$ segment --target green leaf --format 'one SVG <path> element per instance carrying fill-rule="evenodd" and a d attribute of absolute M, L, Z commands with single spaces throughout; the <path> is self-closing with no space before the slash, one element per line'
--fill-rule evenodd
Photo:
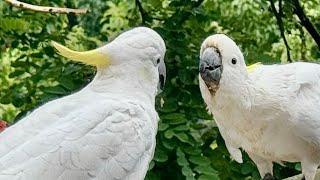
<path fill-rule="evenodd" d="M 199 176 L 198 180 L 220 180 L 219 176 L 217 175 L 203 175 Z"/>
<path fill-rule="evenodd" d="M 213 150 L 215 150 L 218 146 L 216 140 L 215 140 L 210 144 L 210 148 Z"/>
<path fill-rule="evenodd" d="M 213 175 L 217 175 L 217 171 L 215 170 L 210 166 L 205 166 L 201 165 L 203 166 L 197 166 L 194 170 L 200 174 Z"/>
<path fill-rule="evenodd" d="M 192 172 L 191 168 L 187 167 L 189 166 L 185 166 L 183 167 L 182 168 L 182 174 L 187 177 L 189 176 L 193 176 L 193 172 Z"/>
<path fill-rule="evenodd" d="M 154 157 L 154 160 L 158 162 L 166 162 L 168 160 L 168 156 L 162 149 L 161 151 L 158 147 L 158 149 L 156 149 Z"/>
<path fill-rule="evenodd" d="M 162 7 L 162 1 L 160 0 L 147 0 L 147 1 L 151 6 L 156 7 Z"/>
<path fill-rule="evenodd" d="M 164 135 L 167 139 L 171 139 L 174 135 L 174 134 L 173 130 L 170 129 L 165 131 Z"/>
<path fill-rule="evenodd" d="M 254 166 L 249 162 L 245 163 L 241 166 L 241 173 L 245 175 L 249 174 L 250 173 L 254 170 Z"/>
<path fill-rule="evenodd" d="M 200 165 L 209 165 L 210 163 L 209 159 L 207 157 L 201 156 L 192 156 L 189 158 L 189 162 L 190 161 L 195 164 Z"/>
<path fill-rule="evenodd" d="M 162 112 L 170 113 L 168 112 L 174 112 L 178 109 L 178 105 L 177 105 L 176 101 L 172 100 L 170 102 L 170 98 L 167 102 L 166 100 L 163 106 L 160 110 Z"/>
<path fill-rule="evenodd" d="M 189 166 L 189 163 L 185 157 L 181 156 L 180 156 L 177 158 L 177 162 L 180 166 L 184 167 L 185 166 Z"/>
<path fill-rule="evenodd" d="M 183 151 L 179 148 L 177 148 L 176 153 L 178 157 L 183 156 L 184 158 L 185 155 Z"/>
<path fill-rule="evenodd" d="M 175 136 L 181 141 L 185 143 L 190 143 L 189 138 L 185 133 L 175 133 L 174 136 Z"/>
<path fill-rule="evenodd" d="M 68 90 L 70 91 L 74 89 L 75 87 L 75 86 L 72 80 L 68 78 L 60 78 L 59 82 L 61 86 L 62 86 Z"/>
<path fill-rule="evenodd" d="M 189 130 L 189 127 L 186 125 L 180 125 L 172 129 L 175 131 L 185 131 Z"/>
<path fill-rule="evenodd" d="M 8 17 L 2 17 L 1 15 L 0 20 L 0 29 L 7 32 L 10 31 L 23 32 L 27 31 L 30 26 L 31 26 L 29 22 L 29 21 L 26 20 L 22 18 Z"/>
<path fill-rule="evenodd" d="M 193 147 L 187 147 L 183 148 L 184 151 L 185 152 L 190 155 L 200 155 L 201 153 L 201 149 L 200 149 Z"/>
<path fill-rule="evenodd" d="M 149 164 L 149 168 L 148 169 L 149 171 L 152 170 L 155 165 L 155 162 L 152 160 Z"/>
<path fill-rule="evenodd" d="M 168 124 L 160 122 L 158 128 L 159 131 L 163 131 L 167 129 L 169 126 Z"/>
<path fill-rule="evenodd" d="M 194 180 L 196 179 L 192 176 L 186 176 L 186 180 Z"/>
<path fill-rule="evenodd" d="M 181 150 L 179 147 L 176 152 L 178 159 L 177 157 L 177 162 L 180 166 L 184 167 L 185 166 L 189 166 L 189 163 L 185 157 L 185 155 Z"/>
<path fill-rule="evenodd" d="M 17 60 L 11 63 L 12 68 L 13 67 L 23 67 L 27 65 L 27 62 L 23 61 L 19 61 Z"/>
<path fill-rule="evenodd" d="M 297 171 L 301 171 L 301 163 L 296 163 L 295 166 L 294 166 Z"/>
<path fill-rule="evenodd" d="M 17 70 L 15 71 L 9 75 L 9 78 L 13 78 L 21 75 L 25 73 L 25 71 L 23 70 Z"/>
<path fill-rule="evenodd" d="M 181 124 L 186 122 L 186 119 L 182 119 L 176 118 L 178 119 L 173 119 L 169 121 L 166 122 L 169 124 L 174 125 Z"/>
<path fill-rule="evenodd" d="M 50 94 L 61 95 L 67 94 L 66 93 L 66 91 L 60 86 L 56 86 L 52 87 L 49 87 L 44 89 L 43 91 Z"/>
<path fill-rule="evenodd" d="M 12 98 L 9 94 L 0 98 L 0 103 L 3 104 L 10 104 L 12 100 Z"/>
<path fill-rule="evenodd" d="M 185 119 L 185 115 L 181 113 L 171 113 L 169 114 L 168 114 L 161 116 L 161 119 L 168 120 L 183 119 Z"/>
<path fill-rule="evenodd" d="M 175 141 L 164 139 L 163 141 L 162 139 L 162 144 L 166 149 L 171 150 L 175 149 L 176 148 L 176 144 Z"/>

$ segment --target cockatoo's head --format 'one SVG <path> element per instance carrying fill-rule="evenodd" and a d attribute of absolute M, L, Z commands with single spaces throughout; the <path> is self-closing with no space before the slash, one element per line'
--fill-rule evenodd
<path fill-rule="evenodd" d="M 207 86 L 209 90 L 215 93 L 219 87 L 222 80 L 224 80 L 228 82 L 240 80 L 236 77 L 243 75 L 246 71 L 246 67 L 245 63 L 244 58 L 239 48 L 233 40 L 223 34 L 216 34 L 206 38 L 201 47 L 199 67 L 200 75 L 203 80 Z"/>
<path fill-rule="evenodd" d="M 165 82 L 166 74 L 166 70 L 164 61 L 165 51 L 166 51 L 165 44 L 163 40 L 160 35 L 153 30 L 149 28 L 143 27 L 137 27 L 121 34 L 111 42 L 97 49 L 83 52 L 79 52 L 71 50 L 53 41 L 53 46 L 58 50 L 61 55 L 69 59 L 81 62 L 86 64 L 95 66 L 99 69 L 106 69 L 111 66 L 119 66 L 132 69 L 137 67 L 143 65 L 153 72 L 156 71 L 159 73 L 159 87 L 163 87 Z"/>

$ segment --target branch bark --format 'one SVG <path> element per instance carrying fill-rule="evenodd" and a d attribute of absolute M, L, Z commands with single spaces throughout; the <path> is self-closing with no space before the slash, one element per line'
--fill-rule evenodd
<path fill-rule="evenodd" d="M 57 7 L 39 6 L 30 4 L 22 2 L 15 0 L 5 0 L 5 1 L 13 6 L 17 7 L 18 8 L 26 9 L 35 11 L 39 12 L 54 13 L 68 14 L 70 13 L 79 14 L 83 14 L 87 13 L 88 10 L 86 9 L 80 9 L 62 8 Z"/>
<path fill-rule="evenodd" d="M 285 36 L 285 31 L 282 19 L 283 14 L 282 7 L 282 0 L 279 0 L 279 12 L 277 11 L 273 0 L 269 0 L 269 1 L 271 5 L 271 9 L 276 18 L 277 22 L 280 32 L 282 38 L 286 47 L 287 56 L 287 60 L 288 62 L 292 62 L 291 56 L 290 53 L 290 47 Z"/>
<path fill-rule="evenodd" d="M 145 25 L 147 20 L 147 16 L 148 18 L 147 14 L 143 8 L 142 4 L 141 4 L 140 0 L 135 0 L 135 3 L 138 8 L 138 9 L 140 13 L 142 22 L 141 21 L 142 25 Z"/>
<path fill-rule="evenodd" d="M 298 17 L 301 23 L 306 29 L 312 37 L 318 46 L 319 50 L 320 48 L 320 35 L 319 33 L 309 19 L 306 15 L 299 1 L 300 0 L 291 0 L 294 10 L 294 12 Z"/>

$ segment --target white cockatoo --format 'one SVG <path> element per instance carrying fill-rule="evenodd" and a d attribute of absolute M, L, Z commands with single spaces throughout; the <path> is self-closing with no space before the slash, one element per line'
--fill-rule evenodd
<path fill-rule="evenodd" d="M 165 78 L 165 70 L 164 57 L 166 49 L 163 39 L 153 30 L 143 27 L 138 27 L 123 33 L 107 45 L 91 51 L 83 52 L 73 51 L 57 43 L 52 43 L 62 56 L 97 67 L 97 73 L 93 81 L 80 91 L 66 97 L 54 100 L 40 107 L 14 125 L 8 128 L 0 134 L 0 180 L 121 180 L 141 180 L 145 177 L 149 163 L 153 158 L 156 142 L 158 115 L 155 109 L 155 98 L 159 85 L 163 85 Z"/>
<path fill-rule="evenodd" d="M 245 150 L 257 166 L 261 176 L 265 179 L 273 179 L 272 174 L 273 162 L 281 163 L 282 161 L 295 162 L 301 162 L 302 170 L 306 180 L 313 180 L 315 176 L 316 170 L 320 162 L 320 65 L 311 63 L 304 63 L 300 62 L 282 65 L 268 65 L 256 64 L 248 69 L 246 66 L 243 55 L 236 43 L 225 35 L 221 34 L 217 34 L 208 37 L 203 43 L 201 47 L 199 68 L 200 70 L 199 80 L 201 92 L 204 100 L 209 110 L 213 115 L 220 132 L 224 139 L 227 148 L 233 159 L 240 163 L 242 162 L 242 155 L 239 148 Z"/>

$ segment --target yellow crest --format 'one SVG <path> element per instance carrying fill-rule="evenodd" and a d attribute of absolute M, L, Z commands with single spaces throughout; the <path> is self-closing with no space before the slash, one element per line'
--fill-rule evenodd
<path fill-rule="evenodd" d="M 105 66 L 111 63 L 109 57 L 105 54 L 103 54 L 97 50 L 98 49 L 88 51 L 80 52 L 72 50 L 56 42 L 52 41 L 52 45 L 56 48 L 60 55 L 61 55 L 69 59 L 76 61 L 81 62 L 85 64 L 96 66 Z"/>
<path fill-rule="evenodd" d="M 253 64 L 246 67 L 247 68 L 247 72 L 250 73 L 254 72 L 255 71 L 257 67 L 261 66 L 263 64 L 260 62 Z"/>

